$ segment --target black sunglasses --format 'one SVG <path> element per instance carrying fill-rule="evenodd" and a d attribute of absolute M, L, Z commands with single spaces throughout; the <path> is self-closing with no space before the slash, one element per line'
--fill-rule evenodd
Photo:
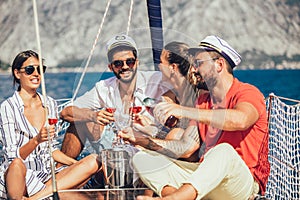
<path fill-rule="evenodd" d="M 36 67 L 38 72 L 40 75 L 40 66 L 28 65 L 30 66 L 21 67 L 21 69 L 25 69 L 25 73 L 28 75 L 30 75 L 35 71 Z M 43 66 L 43 72 L 44 74 L 46 70 L 46 66 Z"/>
<path fill-rule="evenodd" d="M 124 60 L 116 60 L 111 63 L 114 67 L 119 68 L 123 67 L 124 66 L 124 62 L 126 62 L 126 65 L 131 68 L 134 67 L 136 60 L 135 58 L 129 58 L 123 61 Z"/>

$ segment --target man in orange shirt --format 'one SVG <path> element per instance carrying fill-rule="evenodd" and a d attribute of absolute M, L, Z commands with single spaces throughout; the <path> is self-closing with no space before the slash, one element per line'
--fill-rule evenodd
<path fill-rule="evenodd" d="M 185 162 L 170 158 L 153 151 L 142 151 L 134 156 L 133 163 L 144 183 L 164 199 L 231 199 L 238 200 L 251 198 L 258 194 L 264 194 L 270 169 L 268 158 L 268 135 L 266 109 L 263 96 L 257 88 L 249 84 L 243 83 L 233 76 L 233 68 L 241 62 L 241 57 L 227 42 L 216 36 L 209 36 L 200 42 L 200 47 L 189 50 L 194 56 L 194 63 L 192 70 L 196 77 L 198 87 L 210 91 L 200 95 L 196 103 L 197 109 L 185 107 L 171 103 L 163 102 L 157 105 L 154 110 L 154 114 L 159 121 L 163 121 L 171 115 L 181 118 L 187 118 L 192 119 L 189 126 L 182 135 L 191 134 L 198 130 L 201 142 L 200 146 L 199 163 Z M 141 137 L 137 136 L 138 132 L 122 131 L 120 135 L 132 143 L 143 146 L 151 150 L 162 151 L 166 149 L 165 143 L 173 143 L 173 149 L 168 145 L 168 151 L 176 151 L 176 143 L 180 143 L 181 139 L 170 141 L 161 142 L 156 139 Z M 151 197 L 141 196 L 137 199 L 151 199 Z M 142 131 L 147 130 L 136 125 L 135 127 Z M 187 148 L 186 152 L 193 153 L 194 145 L 192 150 Z"/>

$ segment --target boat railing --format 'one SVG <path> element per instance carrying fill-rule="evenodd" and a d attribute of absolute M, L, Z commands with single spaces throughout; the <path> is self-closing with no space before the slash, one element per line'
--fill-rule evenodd
<path fill-rule="evenodd" d="M 268 115 L 269 139 L 269 150 L 270 174 L 268 179 L 267 188 L 265 196 L 269 199 L 300 199 L 300 101 L 278 96 L 272 93 L 266 100 L 266 103 Z"/>
<path fill-rule="evenodd" d="M 59 141 L 61 141 L 64 134 L 66 130 L 69 125 L 69 123 L 65 121 L 64 121 L 60 118 L 59 117 L 58 124 L 58 137 L 60 138 Z M 63 99 L 56 99 L 58 109 L 58 113 L 60 113 L 65 107 L 71 103 L 72 99 L 70 98 L 65 98 Z"/>

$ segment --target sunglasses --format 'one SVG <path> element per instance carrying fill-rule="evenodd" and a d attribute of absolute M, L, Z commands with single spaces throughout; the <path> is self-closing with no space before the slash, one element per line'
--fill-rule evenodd
<path fill-rule="evenodd" d="M 40 75 L 40 66 L 28 65 L 30 66 L 21 67 L 21 69 L 24 69 L 26 74 L 29 75 L 31 75 L 35 70 L 36 68 L 37 70 L 37 71 Z M 43 66 L 43 74 L 46 70 L 46 66 Z"/>
<path fill-rule="evenodd" d="M 203 60 L 195 59 L 194 62 L 193 66 L 196 68 L 198 68 L 206 61 L 216 60 L 220 58 L 217 57 L 216 58 L 206 59 L 208 60 Z"/>
<path fill-rule="evenodd" d="M 126 62 L 126 65 L 131 68 L 133 68 L 136 62 L 136 59 L 134 58 L 129 58 L 125 60 L 116 60 L 111 63 L 115 68 L 120 68 L 124 66 L 124 62 Z"/>

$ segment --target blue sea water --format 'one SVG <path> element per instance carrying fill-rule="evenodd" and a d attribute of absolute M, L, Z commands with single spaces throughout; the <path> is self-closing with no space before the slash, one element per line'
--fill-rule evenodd
<path fill-rule="evenodd" d="M 270 93 L 280 96 L 293 99 L 300 100 L 300 83 L 299 79 L 300 75 L 300 70 L 235 70 L 234 75 L 240 80 L 252 84 L 259 88 L 266 98 Z M 80 78 L 81 74 L 77 73 L 46 73 L 45 75 L 47 95 L 51 96 L 56 99 L 68 98 L 72 97 L 75 90 L 78 82 Z M 80 89 L 77 96 L 82 94 L 93 87 L 95 83 L 101 79 L 104 79 L 108 77 L 113 76 L 113 74 L 109 72 L 98 73 L 92 72 L 94 73 L 87 73 L 84 78 Z M 12 81 L 12 77 L 9 75 L 0 74 L 0 102 L 13 94 L 14 90 Z"/>

